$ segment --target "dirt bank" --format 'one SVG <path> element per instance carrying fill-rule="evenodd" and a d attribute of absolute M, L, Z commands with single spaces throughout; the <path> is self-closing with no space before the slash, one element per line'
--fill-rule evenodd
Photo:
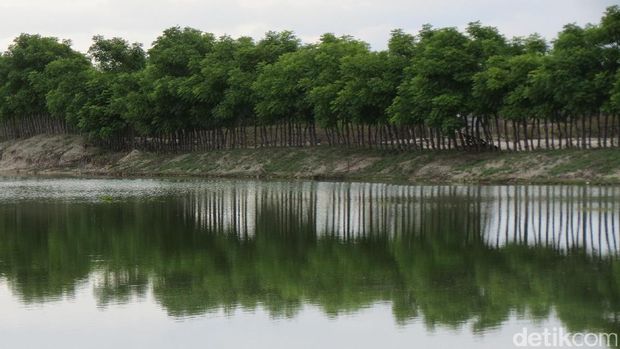
<path fill-rule="evenodd" d="M 223 177 L 296 178 L 309 178 L 415 182 L 546 183 L 576 183 L 583 182 L 620 184 L 620 149 L 566 150 L 544 151 L 526 153 L 474 153 L 452 152 L 397 153 L 388 151 L 336 148 L 332 147 L 228 150 L 203 153 L 171 154 L 163 155 L 136 151 L 117 153 L 107 151 L 91 146 L 80 136 L 42 136 L 0 143 L 0 174 L 24 174 L 90 176 L 188 176 Z"/>

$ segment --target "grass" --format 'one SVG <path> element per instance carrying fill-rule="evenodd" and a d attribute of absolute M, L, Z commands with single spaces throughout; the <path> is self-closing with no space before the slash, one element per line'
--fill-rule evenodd
<path fill-rule="evenodd" d="M 26 164 L 22 171 L 67 173 L 76 175 L 121 176 L 185 176 L 329 179 L 360 180 L 399 182 L 423 182 L 442 183 L 457 182 L 476 183 L 576 183 L 583 182 L 620 184 L 620 149 L 581 150 L 575 149 L 550 150 L 527 152 L 472 152 L 448 151 L 400 152 L 378 149 L 364 149 L 322 146 L 313 148 L 272 148 L 221 150 L 208 152 L 195 152 L 183 154 L 161 154 L 138 152 L 114 153 L 92 148 L 74 162 L 55 166 L 49 155 L 60 157 L 68 146 L 63 138 L 55 149 L 54 142 L 44 149 L 34 146 L 27 140 L 18 140 L 9 146 L 20 150 L 15 161 L 5 160 L 8 167 L 18 164 Z M 73 149 L 79 148 L 80 137 L 68 137 L 67 141 L 75 142 Z M 36 144 L 44 141 L 38 137 Z"/>
<path fill-rule="evenodd" d="M 580 171 L 592 171 L 600 173 L 606 173 L 620 168 L 620 151 L 616 149 L 598 149 L 584 151 L 574 150 L 570 151 L 570 157 L 564 162 L 552 168 L 549 174 L 556 175 Z M 556 152 L 562 154 L 561 150 Z"/>
<path fill-rule="evenodd" d="M 597 150 L 556 150 L 525 153 L 492 152 L 486 153 L 466 153 L 454 151 L 438 152 L 409 152 L 401 153 L 392 151 L 328 147 L 311 148 L 239 149 L 197 153 L 158 155 L 144 153 L 127 164 L 113 166 L 123 172 L 130 174 L 222 176 L 237 177 L 300 178 L 322 178 L 391 181 L 450 182 L 540 182 L 551 183 L 588 181 L 609 182 L 620 182 L 620 151 L 615 149 Z"/>

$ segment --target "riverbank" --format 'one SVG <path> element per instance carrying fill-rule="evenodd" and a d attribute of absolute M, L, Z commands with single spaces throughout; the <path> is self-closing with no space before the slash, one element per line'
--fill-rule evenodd
<path fill-rule="evenodd" d="M 298 148 L 244 149 L 181 154 L 157 154 L 137 151 L 125 152 L 111 152 L 89 145 L 83 137 L 71 135 L 41 135 L 36 137 L 0 143 L 0 174 L 132 177 L 177 176 L 216 177 L 327 179 L 397 182 L 446 183 L 587 183 L 620 184 L 620 149 L 559 150 L 513 153 L 502 152 L 468 153 L 454 151 L 401 153 L 372 149 L 353 149 L 329 147 Z"/>

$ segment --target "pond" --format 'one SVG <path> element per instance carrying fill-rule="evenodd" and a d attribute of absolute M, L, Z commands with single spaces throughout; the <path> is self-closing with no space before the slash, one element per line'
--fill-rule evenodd
<path fill-rule="evenodd" d="M 620 329 L 620 186 L 426 186 L 368 183 L 313 182 L 306 181 L 42 179 L 0 178 L 0 347 L 13 348 L 171 348 L 292 348 L 415 348 L 501 348 L 514 346 L 517 334 L 548 331 L 555 333 L 617 333 Z"/>

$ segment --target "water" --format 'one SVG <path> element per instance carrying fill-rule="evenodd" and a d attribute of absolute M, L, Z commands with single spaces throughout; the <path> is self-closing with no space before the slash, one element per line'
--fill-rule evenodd
<path fill-rule="evenodd" d="M 157 180 L 0 179 L 0 348 L 121 348 L 128 347 L 175 348 L 258 348 L 413 348 L 495 348 L 512 347 L 515 333 L 551 329 L 555 331 L 619 333 L 620 327 L 620 187 L 572 186 L 412 186 L 363 183 Z"/>

